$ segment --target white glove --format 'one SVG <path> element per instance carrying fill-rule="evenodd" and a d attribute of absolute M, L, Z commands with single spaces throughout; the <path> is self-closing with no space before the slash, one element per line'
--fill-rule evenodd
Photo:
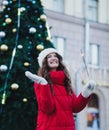
<path fill-rule="evenodd" d="M 82 91 L 82 96 L 86 98 L 90 96 L 93 92 L 95 88 L 96 85 L 94 81 L 90 80 L 84 87 Z"/>
<path fill-rule="evenodd" d="M 47 84 L 48 83 L 45 79 L 41 77 L 31 73 L 32 72 L 26 71 L 25 73 L 25 77 L 26 76 L 30 79 L 37 83 L 42 84 Z"/>

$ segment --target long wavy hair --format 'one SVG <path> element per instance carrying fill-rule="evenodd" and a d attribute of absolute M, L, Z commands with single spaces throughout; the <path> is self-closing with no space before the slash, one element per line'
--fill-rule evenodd
<path fill-rule="evenodd" d="M 58 70 L 63 70 L 63 71 L 65 75 L 65 81 L 64 82 L 66 89 L 70 95 L 71 95 L 73 91 L 72 86 L 71 79 L 68 71 L 66 67 L 63 63 L 62 60 L 63 62 L 63 58 L 61 57 L 62 56 L 56 53 L 57 57 L 59 60 L 59 65 L 57 69 Z M 47 56 L 46 56 L 43 61 L 42 66 L 43 67 L 39 68 L 38 73 L 38 75 L 46 79 L 50 85 L 51 92 L 54 93 L 53 90 L 52 84 L 53 85 L 50 75 L 49 70 L 50 72 L 50 69 L 47 63 Z"/>

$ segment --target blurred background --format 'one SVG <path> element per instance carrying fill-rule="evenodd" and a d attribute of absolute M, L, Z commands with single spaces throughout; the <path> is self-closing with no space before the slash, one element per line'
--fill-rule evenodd
<path fill-rule="evenodd" d="M 33 90 L 33 82 L 28 80 L 24 75 L 25 70 L 29 70 L 36 74 L 38 67 L 37 60 L 37 56 L 39 52 L 45 48 L 51 47 L 55 47 L 64 57 L 64 61 L 68 68 L 72 77 L 72 85 L 76 93 L 79 94 L 82 88 L 86 83 L 90 79 L 95 80 L 97 85 L 96 89 L 93 94 L 91 100 L 85 109 L 81 112 L 77 114 L 74 114 L 76 123 L 76 130 L 108 130 L 109 126 L 109 120 L 108 122 L 109 114 L 109 105 L 108 101 L 109 85 L 109 22 L 109 0 L 41 0 L 1 0 L 0 3 L 1 8 L 0 9 L 1 13 L 0 14 L 0 96 L 1 100 L 0 115 L 0 130 L 12 130 L 10 129 L 19 130 L 19 125 L 21 130 L 34 130 L 35 128 L 37 112 L 37 102 L 36 102 Z"/>

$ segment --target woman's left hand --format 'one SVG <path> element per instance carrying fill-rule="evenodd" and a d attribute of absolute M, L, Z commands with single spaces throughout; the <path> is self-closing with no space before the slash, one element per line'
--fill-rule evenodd
<path fill-rule="evenodd" d="M 82 91 L 82 96 L 87 98 L 88 97 L 92 94 L 95 88 L 96 84 L 93 80 L 90 80 L 84 87 Z"/>

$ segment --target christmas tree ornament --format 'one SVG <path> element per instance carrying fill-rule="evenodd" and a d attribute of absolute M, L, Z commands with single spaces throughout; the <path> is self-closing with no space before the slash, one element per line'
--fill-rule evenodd
<path fill-rule="evenodd" d="M 29 30 L 29 33 L 33 33 L 32 34 L 36 33 L 36 28 L 35 27 L 31 27 Z"/>
<path fill-rule="evenodd" d="M 27 102 L 29 100 L 27 98 L 23 98 L 23 102 Z"/>
<path fill-rule="evenodd" d="M 13 90 L 17 90 L 19 87 L 20 86 L 16 83 L 13 83 L 11 86 L 12 91 Z"/>
<path fill-rule="evenodd" d="M 37 2 L 34 0 L 32 0 L 32 3 L 35 4 Z"/>
<path fill-rule="evenodd" d="M 5 0 L 1 3 L 5 6 L 8 5 L 8 1 L 6 0 Z"/>
<path fill-rule="evenodd" d="M 29 46 L 26 48 L 31 49 L 31 47 Z"/>
<path fill-rule="evenodd" d="M 36 49 L 39 50 L 43 50 L 44 48 L 44 46 L 40 44 L 36 46 Z"/>
<path fill-rule="evenodd" d="M 37 22 L 40 21 L 40 18 L 37 18 Z"/>
<path fill-rule="evenodd" d="M 12 32 L 15 33 L 17 31 L 15 27 L 13 30 L 12 28 Z"/>
<path fill-rule="evenodd" d="M 2 6 L 2 9 L 5 10 L 6 8 L 6 6 Z"/>
<path fill-rule="evenodd" d="M 2 26 L 6 26 L 6 24 L 7 23 L 3 22 Z"/>
<path fill-rule="evenodd" d="M 24 66 L 28 67 L 30 65 L 29 62 L 25 62 L 24 65 Z"/>
<path fill-rule="evenodd" d="M 8 68 L 6 65 L 1 65 L 0 68 L 1 73 L 2 72 L 6 72 Z"/>
<path fill-rule="evenodd" d="M 32 43 L 30 40 L 29 42 L 30 46 Z"/>
<path fill-rule="evenodd" d="M 44 27 L 41 25 L 39 25 L 39 28 L 42 29 Z"/>
<path fill-rule="evenodd" d="M 4 36 L 6 35 L 4 31 L 0 31 L 0 38 L 6 37 Z"/>
<path fill-rule="evenodd" d="M 41 34 L 36 35 L 40 38 L 41 36 Z"/>
<path fill-rule="evenodd" d="M 45 22 L 46 20 L 46 15 L 44 14 L 43 13 L 40 17 L 41 20 Z"/>
<path fill-rule="evenodd" d="M 6 18 L 5 22 L 8 24 L 10 24 L 12 22 L 11 18 Z"/>
<path fill-rule="evenodd" d="M 0 47 L 0 50 L 3 51 L 7 51 L 8 50 L 8 46 L 4 44 L 3 43 Z"/>
<path fill-rule="evenodd" d="M 20 10 L 20 12 L 23 12 L 27 9 L 25 7 L 21 7 Z"/>
<path fill-rule="evenodd" d="M 12 0 L 10 0 L 9 3 L 12 4 L 13 3 Z"/>
<path fill-rule="evenodd" d="M 18 45 L 17 47 L 18 49 L 22 49 L 24 47 L 22 45 Z"/>
<path fill-rule="evenodd" d="M 8 11 L 12 10 L 10 9 L 12 8 L 7 8 Z"/>
<path fill-rule="evenodd" d="M 28 52 L 27 54 L 30 55 L 32 53 Z"/>
<path fill-rule="evenodd" d="M 10 16 L 6 14 L 5 17 L 6 18 L 8 18 Z"/>

